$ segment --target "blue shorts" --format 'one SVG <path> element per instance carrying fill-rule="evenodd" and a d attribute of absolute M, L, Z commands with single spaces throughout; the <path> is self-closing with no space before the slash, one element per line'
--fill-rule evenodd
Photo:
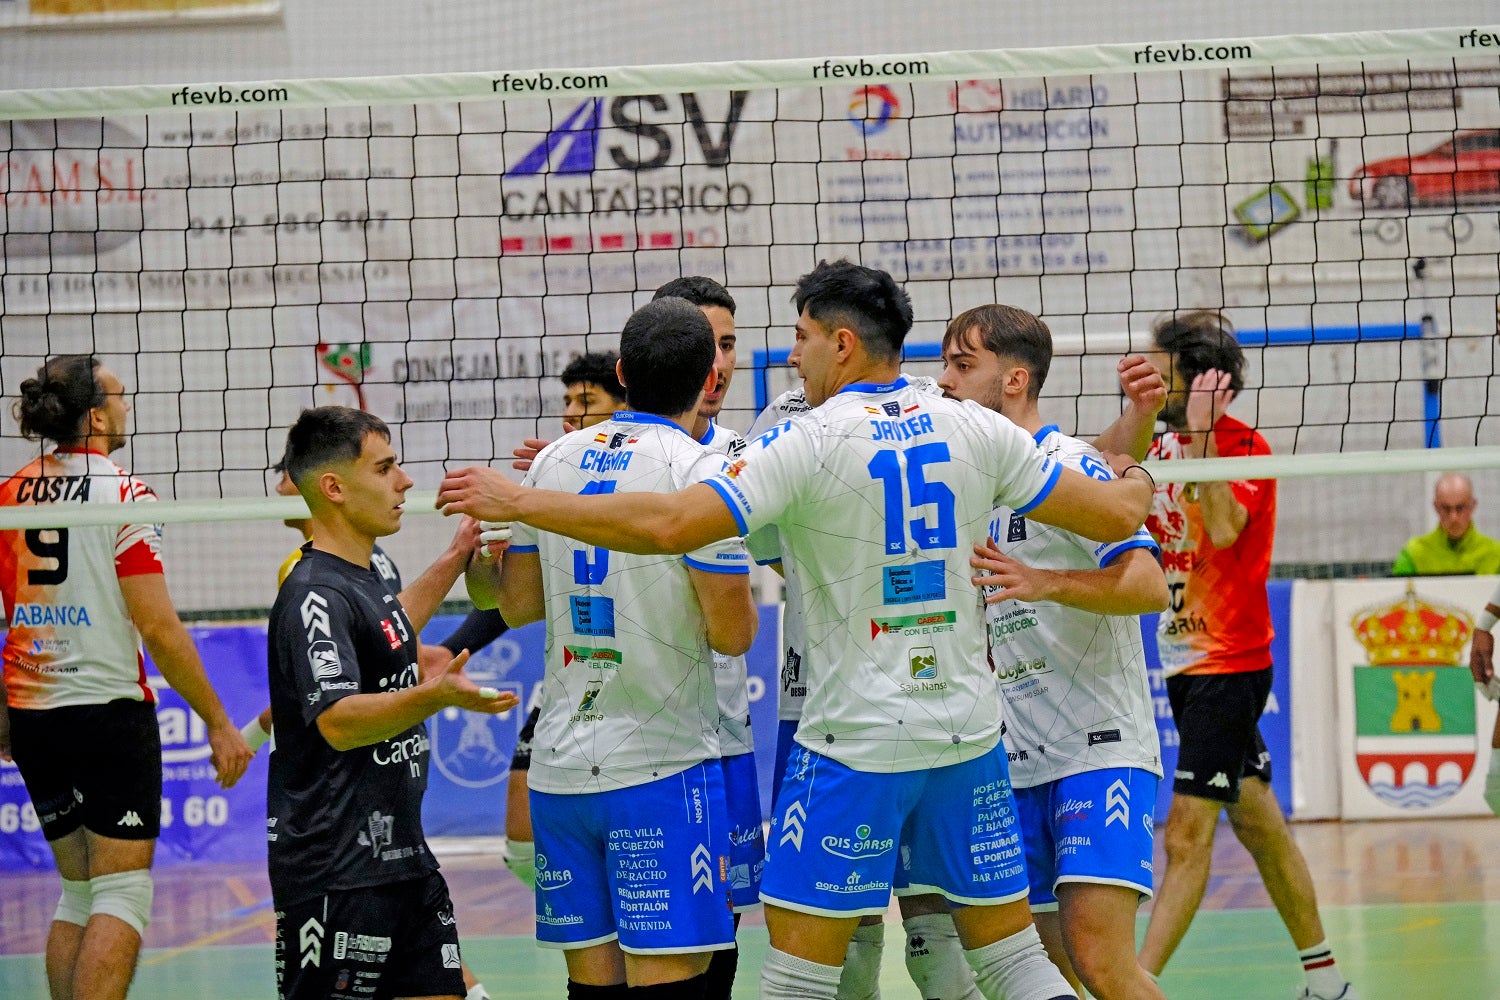
<path fill-rule="evenodd" d="M 1029 788 L 1014 790 L 1026 849 L 1026 865 L 1030 879 L 1029 901 L 1034 910 L 1051 910 L 1057 908 L 1056 885 L 1063 882 L 1085 882 L 1126 886 L 1149 898 L 1152 894 L 1153 816 L 1159 778 L 1150 772 L 1132 768 L 1112 768 L 1080 773 Z"/>
<path fill-rule="evenodd" d="M 780 720 L 778 724 L 775 754 L 773 761 L 773 812 L 779 799 L 788 760 L 793 748 L 797 746 L 794 738 L 799 724 L 799 720 Z"/>
<path fill-rule="evenodd" d="M 768 840 L 768 859 L 761 893 L 764 902 L 798 911 L 836 917 L 885 913 L 893 887 L 902 895 L 937 893 L 960 905 L 995 905 L 1025 898 L 1028 888 L 1019 823 L 1013 806 L 1003 745 L 968 762 L 931 769 L 892 773 L 857 771 L 799 745 L 791 754 Z"/>
<path fill-rule="evenodd" d="M 758 776 L 753 751 L 721 759 L 730 825 L 729 834 L 730 846 L 729 883 L 733 912 L 742 912 L 760 905 L 759 894 L 765 860 L 765 846 Z"/>
<path fill-rule="evenodd" d="M 572 950 L 593 946 L 618 937 L 621 950 L 630 953 L 689 953 L 734 947 L 734 931 L 729 902 L 730 841 L 722 769 L 717 760 L 708 760 L 675 775 L 625 789 L 573 795 L 529 792 L 536 854 L 536 934 L 540 946 Z"/>

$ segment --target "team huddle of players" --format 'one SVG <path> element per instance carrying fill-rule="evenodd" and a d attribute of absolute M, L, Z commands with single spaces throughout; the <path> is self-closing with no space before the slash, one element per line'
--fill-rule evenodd
<path fill-rule="evenodd" d="M 765 998 L 876 996 L 884 914 L 894 893 L 906 928 L 906 963 L 923 998 L 1163 997 L 1154 979 L 1186 930 L 1198 900 L 1187 887 L 1136 958 L 1135 910 L 1153 891 L 1151 814 L 1162 769 L 1137 614 L 1161 610 L 1173 698 L 1212 713 L 1202 747 L 1184 746 L 1175 790 L 1253 820 L 1269 765 L 1255 727 L 1269 674 L 1269 626 L 1241 623 L 1234 655 L 1194 617 L 1232 595 L 1193 572 L 1204 536 L 1227 551 L 1253 523 L 1268 557 L 1275 484 L 1158 490 L 1136 458 L 1249 453 L 1265 443 L 1222 411 L 1242 383 L 1216 315 L 1175 316 L 1157 329 L 1161 366 L 1135 356 L 1119 363 L 1126 411 L 1093 445 L 1044 422 L 1038 400 L 1052 357 L 1051 333 L 1035 315 L 998 304 L 967 310 L 946 328 L 941 379 L 903 375 L 898 361 L 913 318 L 908 296 L 886 273 L 841 261 L 821 264 L 797 282 L 795 364 L 804 384 L 774 401 L 745 439 L 715 422 L 734 372 L 734 299 L 710 278 L 679 278 L 627 320 L 616 357 L 585 356 L 566 372 L 568 433 L 517 449 L 523 484 L 484 467 L 451 471 L 438 492 L 443 512 L 464 516 L 451 547 L 404 590 L 374 543 L 399 528 L 407 478 L 377 416 L 334 406 L 305 411 L 287 436 L 283 480 L 309 503 L 308 541 L 279 591 L 270 621 L 269 869 L 276 906 L 278 987 L 281 997 L 485 997 L 463 966 L 452 905 L 420 826 L 429 747 L 423 719 L 447 707 L 496 714 L 517 701 L 465 678 L 467 653 L 511 626 L 547 621 L 545 680 L 513 768 L 507 864 L 535 888 L 537 941 L 565 953 L 570 1000 L 728 998 L 736 970 L 739 913 L 763 902 L 771 947 L 760 976 Z M 75 832 L 105 846 L 149 834 L 86 822 L 103 790 L 78 788 L 82 810 L 59 804 L 42 818 L 66 882 L 47 957 L 55 997 L 121 995 L 80 986 L 97 915 L 120 916 L 138 944 L 150 897 L 122 906 L 119 892 L 57 849 Z M 786 592 L 772 825 L 763 836 L 744 663 L 759 621 L 748 584 L 751 558 L 783 574 Z M 12 678 L 57 678 L 15 651 L 43 639 L 77 656 L 85 634 L 66 622 L 7 638 L 6 673 L 15 754 L 42 815 L 42 737 L 20 735 L 43 705 Z M 64 446 L 41 462 L 108 464 L 88 474 L 143 490 L 108 460 L 111 373 L 93 363 L 70 425 L 39 432 Z M 39 603 L 14 585 L 72 586 L 67 532 L 16 532 L 0 555 L 7 610 Z M 1303 953 L 1310 999 L 1355 1000 L 1323 942 L 1309 885 L 1294 939 Z M 141 541 L 122 528 L 98 532 L 87 574 L 96 604 L 127 588 Z M 221 778 L 234 781 L 249 755 L 206 686 L 182 689 L 208 723 Z M 419 647 L 416 636 L 461 573 L 479 612 L 439 647 Z M 118 662 L 106 701 L 151 699 Z M 165 645 L 124 608 L 159 664 Z M 1152 445 L 1154 423 L 1164 408 L 1171 432 Z M 71 474 L 40 468 L 11 480 Z"/>

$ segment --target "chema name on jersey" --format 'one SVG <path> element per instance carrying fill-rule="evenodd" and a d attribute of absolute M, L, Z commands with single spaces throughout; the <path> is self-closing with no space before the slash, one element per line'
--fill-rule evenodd
<path fill-rule="evenodd" d="M 16 503 L 85 502 L 89 500 L 92 476 L 81 476 L 23 478 L 18 486 L 16 498 Z"/>
<path fill-rule="evenodd" d="M 621 471 L 627 469 L 634 452 L 630 451 L 609 452 L 609 451 L 591 448 L 585 451 L 579 466 L 581 470 L 586 471 L 606 472 Z"/>

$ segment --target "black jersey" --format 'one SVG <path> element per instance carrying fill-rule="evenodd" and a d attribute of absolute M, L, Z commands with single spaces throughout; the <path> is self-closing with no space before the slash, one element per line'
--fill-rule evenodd
<path fill-rule="evenodd" d="M 328 745 L 315 721 L 330 705 L 347 695 L 401 690 L 418 683 L 417 637 L 392 587 L 378 571 L 308 547 L 280 590 L 271 612 L 268 641 L 269 671 L 274 738 L 268 782 L 268 868 L 276 904 L 283 907 L 334 890 L 358 888 L 417 877 L 438 867 L 425 842 L 420 812 L 426 786 L 430 743 L 423 722 L 379 743 L 341 752 Z"/>

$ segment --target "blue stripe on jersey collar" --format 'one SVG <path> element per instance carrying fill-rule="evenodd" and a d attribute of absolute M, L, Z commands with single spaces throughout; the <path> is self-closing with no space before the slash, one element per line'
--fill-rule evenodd
<path fill-rule="evenodd" d="M 681 426 L 666 417 L 629 410 L 618 410 L 611 417 L 612 421 L 621 423 L 660 424 L 682 432 L 688 434 Z"/>
<path fill-rule="evenodd" d="M 895 391 L 906 387 L 910 384 L 906 376 L 902 374 L 895 380 L 889 383 L 856 383 L 845 386 L 839 390 L 839 394 L 854 392 L 863 393 L 885 393 Z"/>
<path fill-rule="evenodd" d="M 1039 429 L 1034 435 L 1035 441 L 1039 446 L 1049 434 L 1056 433 L 1060 433 L 1060 429 L 1058 425 L 1052 424 L 1048 424 Z"/>
<path fill-rule="evenodd" d="M 714 436 L 716 426 L 714 421 L 710 419 L 707 424 L 707 427 L 703 436 L 694 440 L 701 444 L 707 444 Z"/>

